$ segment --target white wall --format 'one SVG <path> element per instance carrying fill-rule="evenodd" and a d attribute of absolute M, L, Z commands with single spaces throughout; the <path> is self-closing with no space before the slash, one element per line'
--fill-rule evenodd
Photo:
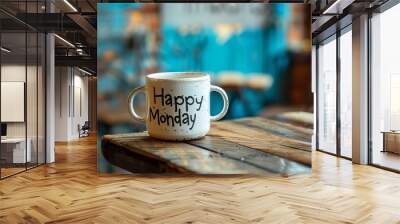
<path fill-rule="evenodd" d="M 79 138 L 78 125 L 83 125 L 85 121 L 88 121 L 88 80 L 87 76 L 83 77 L 80 73 L 76 74 L 77 70 L 74 70 L 75 73 L 73 83 L 74 88 L 70 88 L 73 89 L 73 96 L 71 96 L 71 100 L 72 98 L 74 102 L 71 102 L 71 106 L 73 106 L 73 108 L 71 108 L 72 113 L 71 116 L 72 118 L 70 122 L 71 122 L 71 130 L 70 135 L 74 138 Z"/>
<path fill-rule="evenodd" d="M 18 81 L 25 82 L 25 65 L 2 65 L 1 68 L 1 81 Z M 10 123 L 7 123 L 7 137 L 25 137 L 25 123 L 23 122 L 14 122 Z M 1 110 L 6 110 L 6 108 L 1 108 Z"/>
<path fill-rule="evenodd" d="M 85 121 L 88 121 L 88 78 L 76 68 L 68 67 L 56 67 L 56 76 L 55 109 L 55 124 L 56 128 L 55 137 L 55 141 L 67 141 L 79 138 L 78 125 L 83 125 Z"/>
<path fill-rule="evenodd" d="M 67 141 L 69 138 L 68 134 L 69 130 L 69 126 L 68 121 L 69 114 L 68 110 L 69 106 L 68 102 L 69 98 L 68 94 L 69 90 L 68 90 L 70 82 L 69 72 L 69 68 L 65 67 L 56 67 L 55 70 L 55 115 L 55 141 Z"/>
<path fill-rule="evenodd" d="M 26 69 L 25 65 L 10 64 L 8 65 L 1 65 L 1 81 L 11 81 L 26 82 L 25 78 L 26 74 Z M 25 137 L 25 122 L 7 122 L 7 137 Z M 27 98 L 27 103 L 35 101 L 30 98 L 36 98 L 36 89 L 28 88 Z M 27 113 L 29 123 L 34 120 L 36 124 L 36 114 Z M 28 66 L 27 69 L 28 74 L 36 73 L 36 67 Z M 29 80 L 30 84 L 36 85 L 36 81 L 31 84 L 32 80 Z M 7 108 L 0 108 L 3 110 L 7 110 Z M 28 125 L 28 127 L 32 127 L 34 125 Z M 29 90 L 35 91 L 31 93 Z M 36 102 L 35 105 L 30 105 L 36 107 Z"/>
<path fill-rule="evenodd" d="M 19 64 L 3 64 L 1 67 L 1 81 L 7 82 L 24 82 L 26 86 L 26 106 L 22 106 L 22 114 L 26 112 L 27 120 L 20 122 L 6 122 L 7 126 L 7 137 L 12 138 L 24 138 L 25 134 L 29 140 L 30 148 L 32 152 L 32 161 L 35 162 L 38 157 L 40 163 L 44 163 L 44 156 L 45 144 L 44 133 L 45 135 L 44 127 L 45 123 L 44 116 L 44 88 L 43 90 L 44 82 L 44 75 L 41 67 L 31 66 L 27 66 Z M 13 110 L 10 108 L 3 108 L 0 109 L 4 112 L 6 110 Z M 24 94 L 24 90 L 22 90 L 21 94 Z M 2 97 L 8 97 L 3 95 Z M 37 153 L 40 155 L 37 157 Z M 13 111 L 6 111 L 9 112 Z"/>

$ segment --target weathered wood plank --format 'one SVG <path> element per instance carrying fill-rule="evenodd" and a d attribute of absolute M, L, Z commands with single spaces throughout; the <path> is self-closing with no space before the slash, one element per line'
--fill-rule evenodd
<path fill-rule="evenodd" d="M 218 122 L 213 125 L 207 137 L 198 140 L 183 142 L 164 141 L 150 138 L 147 133 L 137 133 L 105 136 L 103 140 L 103 153 L 110 162 L 115 165 L 133 172 L 140 172 L 145 169 L 149 172 L 173 173 L 220 174 L 266 174 L 279 173 L 283 175 L 290 175 L 310 171 L 311 161 L 311 150 L 310 141 L 311 133 L 308 129 L 262 118 L 246 118 L 230 121 Z M 125 159 L 123 157 L 135 157 Z"/>
<path fill-rule="evenodd" d="M 261 130 L 278 136 L 290 142 L 296 140 L 305 143 L 309 144 L 311 141 L 311 137 L 314 132 L 310 129 L 293 125 L 292 124 L 275 121 L 260 117 L 254 118 L 246 118 L 230 121 L 235 124 L 240 124 L 257 130 Z"/>
<path fill-rule="evenodd" d="M 272 128 L 279 128 L 273 122 L 268 124 L 266 119 L 247 119 L 241 119 L 234 121 L 228 121 L 214 124 L 208 135 L 210 136 L 214 136 L 245 146 L 283 157 L 284 158 L 302 163 L 302 164 L 311 165 L 311 146 L 310 142 L 293 139 L 290 137 L 295 137 L 295 132 L 287 127 L 288 133 L 292 133 L 289 137 L 280 135 L 279 133 L 285 130 L 281 126 L 279 132 Z M 265 124 L 271 126 L 268 128 L 263 128 Z M 304 138 L 299 134 L 298 138 Z M 272 132 L 268 129 L 273 129 Z M 255 123 L 259 122 L 259 124 Z"/>
<path fill-rule="evenodd" d="M 115 151 L 122 148 L 129 152 L 152 159 L 148 162 L 153 163 L 154 167 L 150 168 L 150 172 L 159 170 L 159 172 L 166 173 L 184 173 L 207 174 L 272 174 L 267 170 L 256 167 L 252 165 L 231 159 L 214 152 L 208 151 L 186 143 L 180 142 L 171 142 L 159 140 L 149 137 L 147 133 L 131 133 L 133 134 L 113 135 L 104 136 L 103 141 L 105 145 L 103 148 L 103 153 L 107 155 L 111 151 Z M 137 164 L 133 164 L 130 166 L 124 166 L 124 168 L 134 172 L 137 170 Z M 117 166 L 120 166 L 120 161 L 112 160 L 110 162 Z M 107 160 L 111 158 L 106 155 Z M 147 164 L 147 166 L 151 166 L 153 164 Z"/>
<path fill-rule="evenodd" d="M 314 117 L 312 113 L 304 112 L 287 112 L 285 113 L 277 114 L 270 116 L 268 116 L 268 119 L 282 122 L 287 124 L 291 124 L 295 126 L 307 128 L 311 130 L 313 129 L 314 125 Z"/>
<path fill-rule="evenodd" d="M 203 138 L 198 140 L 189 141 L 188 144 L 194 145 L 200 147 L 209 151 L 214 152 L 229 158 L 266 170 L 273 173 L 280 173 L 284 175 L 292 175 L 311 171 L 309 166 L 304 165 L 275 155 L 251 148 L 232 142 L 224 140 L 220 138 L 211 136 L 207 136 Z"/>

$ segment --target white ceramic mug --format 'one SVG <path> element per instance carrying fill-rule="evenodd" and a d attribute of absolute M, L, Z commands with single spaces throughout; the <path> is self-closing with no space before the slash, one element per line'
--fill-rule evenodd
<path fill-rule="evenodd" d="M 200 138 L 206 135 L 210 128 L 210 121 L 215 121 L 224 117 L 228 109 L 229 103 L 227 95 L 225 91 L 219 87 L 210 84 L 210 77 L 207 73 L 185 72 L 175 72 L 171 73 L 159 73 L 151 74 L 146 76 L 146 85 L 135 89 L 130 92 L 128 99 L 129 110 L 134 119 L 139 121 L 146 122 L 148 132 L 150 136 L 161 139 L 179 141 L 195 139 Z M 143 91 L 147 96 L 147 113 L 145 118 L 141 117 L 135 112 L 133 102 L 136 94 Z M 218 114 L 214 116 L 210 116 L 210 91 L 215 91 L 221 94 L 224 103 L 222 111 Z"/>

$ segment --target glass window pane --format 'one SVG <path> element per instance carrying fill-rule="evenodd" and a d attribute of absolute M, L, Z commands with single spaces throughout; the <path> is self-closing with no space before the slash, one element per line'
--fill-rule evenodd
<path fill-rule="evenodd" d="M 373 16 L 371 21 L 372 29 L 372 62 L 371 93 L 372 147 L 372 163 L 400 171 L 400 112 L 399 108 L 400 84 L 400 64 L 398 58 L 398 52 L 400 52 L 400 46 L 398 40 L 400 40 L 400 32 L 397 28 L 400 20 L 400 3 L 384 12 Z"/>
<path fill-rule="evenodd" d="M 26 102 L 27 106 L 26 108 L 27 114 L 27 142 L 29 145 L 31 153 L 30 154 L 30 160 L 27 164 L 28 169 L 29 168 L 37 166 L 38 162 L 38 64 L 39 60 L 38 55 L 38 47 L 39 43 L 38 34 L 35 30 L 31 29 L 27 29 L 27 77 L 26 84 L 27 92 L 26 96 L 27 96 Z M 39 6 L 37 1 L 33 1 L 31 2 L 27 2 L 26 12 L 32 14 L 36 14 L 39 10 Z M 33 16 L 30 20 L 37 20 L 39 18 L 37 16 Z M 38 21 L 31 21 L 36 22 Z"/>
<path fill-rule="evenodd" d="M 340 108 L 341 134 L 340 139 L 341 147 L 340 145 L 341 155 L 350 158 L 352 157 L 352 34 L 351 30 L 341 35 L 340 40 Z"/>
<path fill-rule="evenodd" d="M 37 152 L 38 146 L 37 142 L 38 122 L 37 118 L 38 114 L 37 108 L 38 100 L 37 90 L 38 72 L 37 68 L 38 58 L 37 54 L 38 54 L 37 44 L 38 39 L 37 34 L 38 33 L 29 31 L 27 34 L 28 41 L 27 39 L 28 54 L 27 57 L 27 71 L 26 90 L 27 88 L 26 100 L 27 108 L 26 106 L 27 116 L 27 141 L 29 145 L 28 149 L 30 148 L 31 153 L 29 155 L 30 157 L 27 164 L 28 168 L 33 167 L 37 165 L 37 159 L 38 155 Z"/>
<path fill-rule="evenodd" d="M 332 153 L 336 153 L 336 41 L 335 39 L 327 43 L 319 46 L 318 51 L 318 110 L 319 114 L 318 135 L 318 149 Z"/>
<path fill-rule="evenodd" d="M 0 12 L 0 30 L 1 58 L 0 62 L 1 68 L 1 107 L 0 105 L 2 127 L 1 132 L 2 138 L 0 146 L 0 168 L 1 178 L 8 176 L 45 162 L 45 71 L 44 67 L 45 63 L 45 35 L 4 13 Z M 34 13 L 43 13 L 45 9 L 45 0 L 39 1 L 11 1 L 5 2 L 1 1 L 0 6 L 22 17 L 24 13 L 36 14 Z M 33 19 L 38 19 L 38 17 L 31 15 Z"/>
<path fill-rule="evenodd" d="M 8 50 L 6 51 L 2 50 L 1 65 L 1 120 L 3 132 L 2 131 L 1 150 L 1 169 L 2 177 L 8 176 L 25 170 L 26 161 L 30 158 L 30 149 L 28 144 L 28 151 L 26 151 L 26 130 L 25 107 L 26 75 L 26 32 L 3 32 L 1 35 L 1 44 L 3 48 Z"/>

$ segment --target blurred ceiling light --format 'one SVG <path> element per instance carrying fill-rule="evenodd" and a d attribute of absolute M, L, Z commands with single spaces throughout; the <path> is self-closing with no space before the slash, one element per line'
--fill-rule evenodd
<path fill-rule="evenodd" d="M 94 75 L 93 74 L 85 70 L 78 67 L 78 70 L 90 76 Z"/>
<path fill-rule="evenodd" d="M 78 55 L 84 55 L 83 49 L 79 48 L 77 48 L 76 51 Z"/>
<path fill-rule="evenodd" d="M 75 42 L 75 45 L 80 48 L 84 47 L 84 45 L 83 44 L 79 42 Z"/>
<path fill-rule="evenodd" d="M 74 45 L 70 42 L 60 36 L 56 34 L 53 35 L 58 38 L 58 39 L 62 41 L 66 44 L 73 48 L 75 48 L 75 45 Z"/>
<path fill-rule="evenodd" d="M 2 47 L 1 46 L 1 51 L 3 51 L 7 53 L 10 53 L 12 51 L 6 48 Z"/>
<path fill-rule="evenodd" d="M 67 1 L 69 0 L 63 0 L 65 4 L 67 4 L 74 12 L 78 12 L 78 10 L 69 2 Z"/>

